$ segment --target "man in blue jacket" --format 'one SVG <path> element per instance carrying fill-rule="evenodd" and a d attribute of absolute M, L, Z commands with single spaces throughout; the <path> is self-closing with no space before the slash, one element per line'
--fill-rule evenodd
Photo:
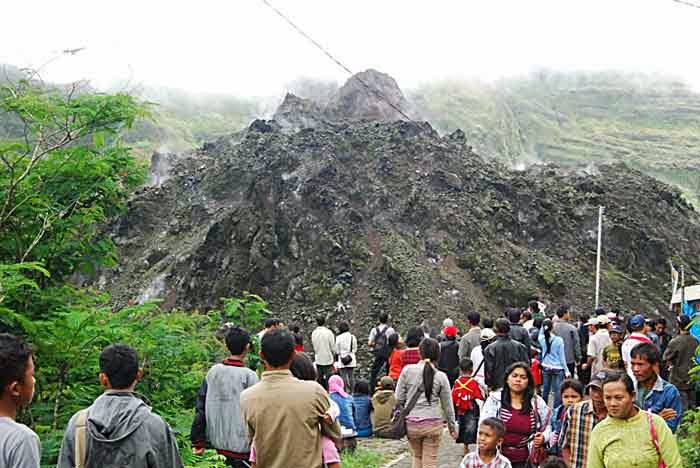
<path fill-rule="evenodd" d="M 663 418 L 671 430 L 675 433 L 681 420 L 683 412 L 680 394 L 676 387 L 662 379 L 658 374 L 658 370 L 661 359 L 661 355 L 657 346 L 651 343 L 641 343 L 633 348 L 631 352 L 631 367 L 636 379 L 636 385 L 637 405 L 641 408 L 657 414 Z"/>

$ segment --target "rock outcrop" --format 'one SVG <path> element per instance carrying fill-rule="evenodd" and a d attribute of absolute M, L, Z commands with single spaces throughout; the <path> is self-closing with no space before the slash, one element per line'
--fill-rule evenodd
<path fill-rule="evenodd" d="M 669 296 L 668 259 L 684 259 L 688 277 L 700 271 L 700 223 L 697 215 L 676 190 L 623 165 L 600 166 L 595 173 L 568 171 L 548 166 L 516 172 L 474 154 L 460 131 L 442 137 L 427 123 L 390 120 L 378 104 L 355 97 L 349 89 L 324 110 L 289 95 L 273 121 L 256 121 L 234 138 L 224 138 L 174 160 L 160 188 L 147 187 L 130 200 L 128 212 L 111 227 L 120 252 L 120 267 L 103 273 L 100 282 L 120 305 L 132 300 L 162 299 L 165 308 L 206 309 L 219 306 L 221 297 L 234 296 L 245 290 L 261 294 L 282 317 L 310 329 L 315 314 L 326 313 L 332 320 L 353 320 L 356 330 L 364 332 L 382 309 L 391 312 L 401 330 L 426 318 L 437 322 L 448 315 L 463 324 L 466 311 L 477 310 L 487 315 L 500 315 L 504 306 L 523 305 L 532 295 L 552 304 L 568 302 L 578 311 L 590 311 L 593 306 L 598 205 L 606 206 L 601 299 L 606 307 L 664 312 Z M 356 120 L 375 115 L 380 120 Z"/>

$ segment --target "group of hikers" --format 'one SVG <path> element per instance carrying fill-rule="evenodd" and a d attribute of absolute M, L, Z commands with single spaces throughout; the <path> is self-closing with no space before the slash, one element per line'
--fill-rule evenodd
<path fill-rule="evenodd" d="M 247 330 L 228 324 L 221 335 L 230 356 L 210 368 L 198 392 L 190 437 L 194 454 L 202 454 L 206 448 L 216 449 L 230 467 L 340 467 L 343 450 L 358 437 L 407 438 L 413 468 L 435 468 L 446 430 L 463 456 L 459 468 L 614 468 L 631 466 L 679 468 L 683 466 L 674 434 L 685 411 L 695 406 L 695 392 L 689 379 L 698 343 L 687 331 L 691 321 L 685 314 L 677 317 L 678 334 L 672 339 L 662 318 L 653 322 L 637 313 L 627 317 L 600 309 L 574 323 L 570 308 L 562 304 L 552 316 L 544 316 L 541 303 L 533 302 L 523 309 L 507 309 L 500 319 L 483 318 L 475 311 L 466 315 L 467 331 L 461 336 L 453 320 L 447 318 L 438 331 L 424 324 L 409 328 L 403 337 L 390 325 L 387 313 L 381 313 L 366 342 L 371 352 L 368 380 L 358 378 L 358 343 L 347 322 L 339 323 L 337 334 L 327 327 L 325 317 L 319 317 L 311 336 L 311 350 L 306 350 L 298 327 L 286 328 L 280 319 L 268 319 L 256 339 Z M 155 414 L 135 389 L 142 376 L 137 352 L 126 344 L 112 344 L 99 355 L 99 380 L 105 390 L 88 408 L 73 415 L 64 433 L 57 468 L 148 467 L 183 467 L 176 440 L 168 424 Z M 0 467 L 39 468 L 41 447 L 36 433 L 16 421 L 19 408 L 29 405 L 34 395 L 33 349 L 19 337 L 0 333 Z M 257 351 L 265 369 L 249 369 L 246 356 Z"/>

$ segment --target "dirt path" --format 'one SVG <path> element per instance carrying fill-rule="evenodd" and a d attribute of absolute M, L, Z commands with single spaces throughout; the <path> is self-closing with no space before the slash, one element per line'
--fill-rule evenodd
<path fill-rule="evenodd" d="M 438 468 L 458 468 L 463 456 L 463 448 L 454 442 L 454 441 L 446 431 L 443 435 L 443 441 L 440 448 L 438 458 Z M 411 468 L 411 458 L 407 450 L 402 458 L 396 462 L 389 465 L 392 468 Z"/>

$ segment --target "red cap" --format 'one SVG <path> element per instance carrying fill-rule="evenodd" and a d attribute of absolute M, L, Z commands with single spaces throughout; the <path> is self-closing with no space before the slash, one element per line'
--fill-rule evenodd
<path fill-rule="evenodd" d="M 443 332 L 446 337 L 456 337 L 457 335 L 458 330 L 457 329 L 455 326 L 446 326 Z"/>

